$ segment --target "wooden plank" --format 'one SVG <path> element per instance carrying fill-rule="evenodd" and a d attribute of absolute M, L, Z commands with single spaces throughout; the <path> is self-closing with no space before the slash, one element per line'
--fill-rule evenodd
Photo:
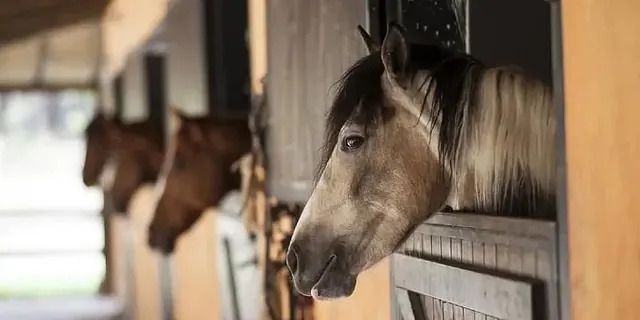
<path fill-rule="evenodd" d="M 475 228 L 471 227 L 464 227 L 426 224 L 422 224 L 414 232 L 423 234 L 445 236 L 453 238 L 469 240 L 475 242 L 489 242 L 506 245 L 516 246 L 535 249 L 538 248 L 548 248 L 551 244 L 552 237 L 540 236 L 541 235 L 532 236 L 522 235 L 515 233 L 513 234 L 506 232 Z"/>
<path fill-rule="evenodd" d="M 399 308 L 402 315 L 403 320 L 416 320 L 409 296 L 409 292 L 407 290 L 399 288 L 395 288 L 397 303 Z"/>
<path fill-rule="evenodd" d="M 640 198 L 637 191 L 640 178 L 640 127 L 637 122 L 640 117 L 640 59 L 640 41 L 638 41 L 640 1 L 596 0 L 590 1 L 562 0 L 562 10 L 564 63 L 568 232 L 572 319 L 586 320 L 599 319 L 640 319 L 638 300 L 640 296 L 640 260 L 638 256 L 640 215 Z"/>
<path fill-rule="evenodd" d="M 270 194 L 283 201 L 293 202 L 306 201 L 311 192 L 313 173 L 318 160 L 318 152 L 323 141 L 324 117 L 332 97 L 330 89 L 348 67 L 365 54 L 365 48 L 354 27 L 359 24 L 366 25 L 366 1 L 327 0 L 316 2 L 281 0 L 272 0 L 267 2 L 268 71 L 268 97 L 270 106 L 278 106 L 270 109 L 269 116 L 269 133 L 267 147 L 267 152 L 270 163 L 268 182 Z"/>
<path fill-rule="evenodd" d="M 533 283 L 523 280 L 517 280 L 485 274 L 431 261 L 401 255 L 397 255 L 393 260 L 395 270 L 399 271 L 394 278 L 396 286 L 425 295 L 436 297 L 461 306 L 500 318 L 517 320 L 522 319 L 532 319 L 534 292 Z"/>
<path fill-rule="evenodd" d="M 429 218 L 425 223 L 435 225 L 451 226 L 465 228 L 469 228 L 494 231 L 514 235 L 549 238 L 555 236 L 555 222 L 534 220 L 519 218 L 515 218 L 491 216 L 475 214 L 455 213 L 456 214 L 446 213 L 436 213 Z"/>

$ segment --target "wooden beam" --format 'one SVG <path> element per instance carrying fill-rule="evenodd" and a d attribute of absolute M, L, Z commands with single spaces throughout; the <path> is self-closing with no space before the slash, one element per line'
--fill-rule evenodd
<path fill-rule="evenodd" d="M 20 1 L 3 1 L 0 7 L 0 18 L 5 18 L 10 17 L 16 15 L 33 14 L 35 12 L 52 12 L 58 7 L 67 3 L 72 2 L 77 0 L 24 0 Z"/>
<path fill-rule="evenodd" d="M 106 7 L 110 0 L 73 0 L 65 3 L 50 10 L 46 10 L 15 15 L 4 17 L 0 20 L 0 45 L 2 45 L 31 36 L 43 31 L 58 28 L 101 17 Z"/>
<path fill-rule="evenodd" d="M 97 89 L 97 84 L 93 82 L 89 82 L 87 83 L 65 83 L 43 84 L 40 85 L 31 83 L 27 84 L 15 85 L 6 85 L 0 84 L 0 93 L 4 92 L 21 91 L 37 91 L 54 92 L 61 91 L 69 89 L 86 90 L 93 90 Z"/>
<path fill-rule="evenodd" d="M 640 1 L 616 0 L 561 0 L 562 16 L 564 66 L 568 232 L 572 319 L 581 320 L 620 319 L 639 319 L 638 297 L 640 297 L 640 208 L 638 185 L 640 178 L 640 127 L 637 122 L 640 117 L 640 44 L 637 37 L 640 30 Z"/>
<path fill-rule="evenodd" d="M 502 319 L 534 320 L 532 311 L 536 308 L 535 303 L 544 303 L 544 295 L 536 295 L 535 285 L 542 285 L 536 280 L 517 279 L 507 275 L 499 276 L 477 272 L 446 264 L 416 258 L 400 254 L 394 254 L 392 258 L 393 269 L 396 273 L 394 277 L 395 286 L 414 292 L 443 300 L 476 311 Z"/>

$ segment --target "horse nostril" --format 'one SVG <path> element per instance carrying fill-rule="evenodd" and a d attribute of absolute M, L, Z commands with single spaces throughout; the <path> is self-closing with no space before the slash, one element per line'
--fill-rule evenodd
<path fill-rule="evenodd" d="M 293 275 L 296 273 L 298 265 L 298 254 L 294 246 L 292 245 L 288 251 L 286 259 L 286 262 L 291 273 Z"/>

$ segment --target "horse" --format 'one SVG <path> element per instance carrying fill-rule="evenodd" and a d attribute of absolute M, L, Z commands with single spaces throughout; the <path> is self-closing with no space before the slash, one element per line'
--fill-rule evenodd
<path fill-rule="evenodd" d="M 216 206 L 228 191 L 240 188 L 240 175 L 230 169 L 232 164 L 251 149 L 251 136 L 248 126 L 248 115 L 232 116 L 209 115 L 202 117 L 191 117 L 176 111 L 177 128 L 166 156 L 159 189 L 163 190 L 155 209 L 154 215 L 148 229 L 148 245 L 166 256 L 174 251 L 178 237 L 192 226 L 207 208 Z"/>
<path fill-rule="evenodd" d="M 86 186 L 92 186 L 97 184 L 100 177 L 106 168 L 109 161 L 113 160 L 115 166 L 111 183 L 103 187 L 110 195 L 115 211 L 121 213 L 126 213 L 129 201 L 135 190 L 143 184 L 155 182 L 160 170 L 164 155 L 164 135 L 160 120 L 152 119 L 137 123 L 125 124 L 118 118 L 109 119 L 99 112 L 92 120 L 85 129 L 86 145 L 85 161 L 82 173 L 83 181 Z"/>
<path fill-rule="evenodd" d="M 358 275 L 396 250 L 419 224 L 444 207 L 451 211 L 549 219 L 555 218 L 555 137 L 556 123 L 550 87 L 514 68 L 486 66 L 468 54 L 454 52 L 434 46 L 410 46 L 405 37 L 405 29 L 392 22 L 380 47 L 360 25 L 358 29 L 369 53 L 348 69 L 337 83 L 336 94 L 327 115 L 322 156 L 314 181 L 314 188 L 295 228 L 287 254 L 287 263 L 297 290 L 302 294 L 320 300 L 345 298 L 353 293 Z"/>
<path fill-rule="evenodd" d="M 162 167 L 165 155 L 165 135 L 162 122 L 154 118 L 150 118 L 146 121 L 128 124 L 116 123 L 111 129 L 113 145 L 112 155 L 115 159 L 114 175 L 113 180 L 108 190 L 116 212 L 126 214 L 131 199 L 135 191 L 142 185 L 156 183 Z"/>
<path fill-rule="evenodd" d="M 90 187 L 97 185 L 109 159 L 112 148 L 112 140 L 109 132 L 118 120 L 108 118 L 101 112 L 97 112 L 87 126 L 84 132 L 86 143 L 84 165 L 82 171 L 82 179 L 85 186 Z"/>

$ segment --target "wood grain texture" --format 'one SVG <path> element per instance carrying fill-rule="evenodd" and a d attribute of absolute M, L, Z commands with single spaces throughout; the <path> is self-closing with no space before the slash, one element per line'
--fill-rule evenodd
<path fill-rule="evenodd" d="M 221 300 L 219 282 L 219 273 L 217 249 L 216 218 L 216 210 L 212 208 L 207 210 L 189 230 L 179 238 L 173 258 L 175 320 L 206 319 L 222 319 Z"/>
<path fill-rule="evenodd" d="M 571 286 L 572 318 L 578 320 L 622 319 L 640 319 L 638 304 L 640 293 L 640 200 L 638 194 L 638 183 L 640 179 L 640 81 L 640 36 L 639 1 L 615 0 L 562 0 L 562 4 L 566 133 L 568 230 Z"/>
<path fill-rule="evenodd" d="M 268 183 L 270 194 L 285 202 L 305 202 L 311 193 L 313 173 L 320 155 L 318 151 L 322 147 L 325 114 L 333 98 L 331 87 L 348 67 L 364 55 L 366 50 L 356 30 L 358 24 L 365 25 L 366 1 L 326 0 L 322 1 L 286 0 L 268 0 L 267 5 L 268 71 L 268 100 L 269 110 L 267 152 L 269 163 Z"/>
<path fill-rule="evenodd" d="M 147 243 L 147 225 L 152 217 L 152 213 L 150 209 L 155 201 L 155 191 L 153 185 L 145 185 L 138 189 L 134 194 L 128 209 L 132 238 L 133 271 L 135 294 L 134 300 L 135 304 L 132 311 L 134 319 L 162 319 L 161 309 L 161 304 L 160 285 L 158 273 L 158 255 L 150 249 Z"/>
<path fill-rule="evenodd" d="M 466 266 L 488 277 L 497 275 L 509 279 L 522 276 L 526 279 L 535 279 L 540 286 L 533 291 L 535 301 L 530 312 L 532 319 L 542 319 L 546 313 L 547 319 L 557 320 L 557 276 L 555 270 L 555 241 L 556 231 L 554 222 L 463 214 L 453 214 L 437 213 L 418 227 L 391 260 L 411 256 L 422 259 L 423 264 L 441 263 Z M 465 287 L 455 288 L 455 281 L 442 280 L 442 276 L 436 282 L 432 287 L 437 291 L 421 295 L 425 312 L 428 318 L 443 319 L 498 319 L 506 316 L 494 310 L 482 309 L 492 305 L 497 305 L 505 302 L 506 297 L 491 297 L 482 302 L 483 307 L 466 304 L 456 300 L 470 293 L 467 284 L 473 282 L 468 279 L 464 280 Z M 397 287 L 401 281 L 407 282 L 407 274 L 413 272 L 409 280 L 412 284 L 428 280 L 435 268 L 428 267 L 428 271 L 421 272 L 411 271 L 408 263 L 392 263 L 393 283 Z M 457 296 L 453 297 L 437 290 L 454 290 Z M 479 295 L 476 299 L 481 300 L 483 295 Z M 500 284 L 500 290 L 507 289 Z"/>

